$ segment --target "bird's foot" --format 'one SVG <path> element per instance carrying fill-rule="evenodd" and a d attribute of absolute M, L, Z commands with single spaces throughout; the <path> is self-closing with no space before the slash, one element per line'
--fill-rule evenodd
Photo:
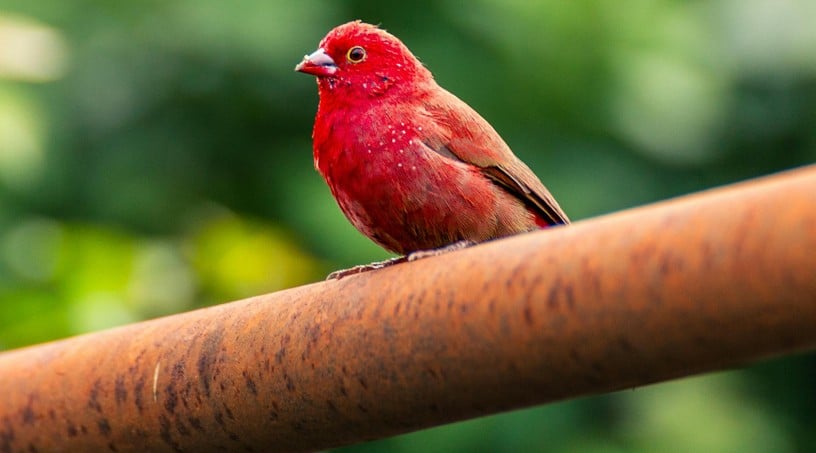
<path fill-rule="evenodd" d="M 476 244 L 476 242 L 468 240 L 462 240 L 439 248 L 427 250 L 421 250 L 413 252 L 407 255 L 407 262 L 415 261 L 424 258 L 442 255 L 442 254 L 467 248 Z"/>
<path fill-rule="evenodd" d="M 326 280 L 339 279 L 348 276 L 383 268 L 404 262 L 410 262 L 429 257 L 441 255 L 450 252 L 463 249 L 475 245 L 476 241 L 462 240 L 439 248 L 412 252 L 406 255 L 364 265 L 358 265 L 347 269 L 343 269 L 332 272 L 327 276 Z"/>
<path fill-rule="evenodd" d="M 406 256 L 401 256 L 364 265 L 358 265 L 347 269 L 343 269 L 332 272 L 327 276 L 326 280 L 339 279 L 350 275 L 354 275 L 372 270 L 381 269 L 396 264 L 408 261 L 410 257 Z"/>

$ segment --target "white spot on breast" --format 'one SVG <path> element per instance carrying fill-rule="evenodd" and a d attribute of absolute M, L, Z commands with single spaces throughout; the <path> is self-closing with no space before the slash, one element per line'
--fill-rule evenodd
<path fill-rule="evenodd" d="M 393 143 L 397 142 L 395 141 L 397 140 L 392 138 L 391 142 Z"/>
<path fill-rule="evenodd" d="M 402 163 L 398 163 L 397 166 L 401 168 L 403 165 Z"/>

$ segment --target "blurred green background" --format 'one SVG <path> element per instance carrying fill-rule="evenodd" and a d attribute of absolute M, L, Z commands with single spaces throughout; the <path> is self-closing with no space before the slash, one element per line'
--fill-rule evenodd
<path fill-rule="evenodd" d="M 812 0 L 561 0 L 547 1 L 501 0 L 386 2 L 378 1 L 188 0 L 100 1 L 0 0 L 0 349 L 8 349 L 316 281 L 332 270 L 387 257 L 346 222 L 312 164 L 310 134 L 317 101 L 315 81 L 291 69 L 333 26 L 357 18 L 381 25 L 401 38 L 434 72 L 439 82 L 481 112 L 545 182 L 573 219 L 585 218 L 813 162 L 816 158 L 816 6 Z M 804 452 L 816 445 L 816 358 L 813 354 L 770 362 L 738 372 L 723 373 L 476 420 L 349 448 L 353 451 L 663 451 Z"/>

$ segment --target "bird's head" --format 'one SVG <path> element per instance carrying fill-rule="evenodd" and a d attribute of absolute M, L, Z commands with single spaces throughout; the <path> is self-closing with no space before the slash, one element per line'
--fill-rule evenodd
<path fill-rule="evenodd" d="M 367 97 L 380 96 L 400 86 L 413 85 L 417 82 L 432 79 L 431 74 L 399 39 L 376 26 L 358 21 L 354 21 L 339 26 L 330 31 L 321 41 L 317 50 L 307 56 L 295 67 L 296 71 L 313 75 L 317 77 L 321 95 L 340 92 L 354 96 Z"/>

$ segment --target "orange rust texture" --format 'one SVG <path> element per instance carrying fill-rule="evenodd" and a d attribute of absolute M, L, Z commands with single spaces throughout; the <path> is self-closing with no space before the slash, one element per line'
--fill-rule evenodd
<path fill-rule="evenodd" d="M 670 378 L 732 367 L 766 357 L 815 348 L 816 338 L 816 166 L 739 185 L 537 233 L 520 236 L 429 259 L 57 342 L 0 354 L 0 451 L 217 451 L 312 450 L 371 439 L 518 407 L 641 385 Z"/>

